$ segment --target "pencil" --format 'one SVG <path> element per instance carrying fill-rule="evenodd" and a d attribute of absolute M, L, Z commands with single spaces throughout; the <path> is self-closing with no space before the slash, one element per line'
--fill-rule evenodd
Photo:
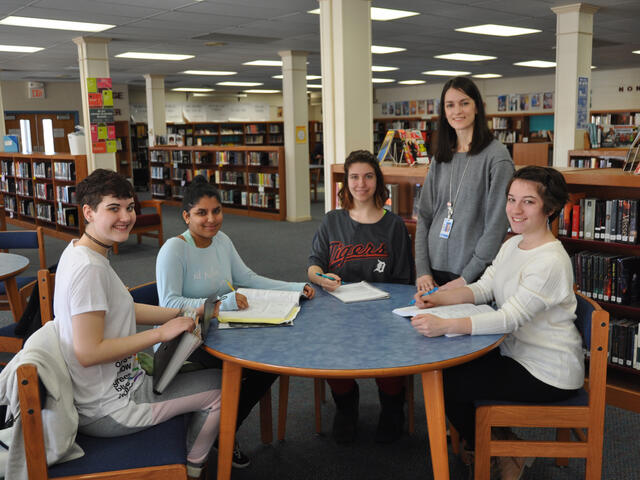
<path fill-rule="evenodd" d="M 226 281 L 227 284 L 231 290 L 231 291 L 235 291 L 235 290 L 232 284 L 230 283 L 232 282 Z"/>

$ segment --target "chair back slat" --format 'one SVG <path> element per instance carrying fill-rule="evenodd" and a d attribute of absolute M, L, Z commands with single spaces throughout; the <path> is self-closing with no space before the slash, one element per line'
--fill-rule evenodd
<path fill-rule="evenodd" d="M 582 336 L 587 350 L 589 350 L 591 345 L 591 324 L 592 314 L 596 308 L 593 304 L 589 302 L 587 298 L 579 294 L 576 294 L 577 303 L 575 324 Z"/>
<path fill-rule="evenodd" d="M 46 268 L 46 260 L 44 244 L 44 236 L 42 227 L 38 227 L 34 230 L 20 230 L 0 231 L 0 250 L 21 249 L 39 249 L 39 256 L 40 268 Z"/>
<path fill-rule="evenodd" d="M 55 283 L 55 275 L 45 268 L 38 271 L 38 277 L 40 301 L 40 312 L 42 325 L 49 321 L 53 320 L 54 316 L 53 311 L 53 298 Z"/>
<path fill-rule="evenodd" d="M 135 303 L 138 303 L 159 306 L 159 299 L 156 282 L 150 282 L 148 283 L 139 285 L 131 288 L 130 293 L 132 296 Z"/>

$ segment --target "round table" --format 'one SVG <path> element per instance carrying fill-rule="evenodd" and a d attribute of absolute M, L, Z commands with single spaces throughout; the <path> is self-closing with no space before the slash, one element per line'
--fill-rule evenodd
<path fill-rule="evenodd" d="M 15 277 L 27 269 L 29 263 L 29 259 L 21 255 L 0 252 L 0 281 L 4 281 L 6 293 L 13 316 L 15 321 L 18 321 L 22 315 L 22 305 Z"/>
<path fill-rule="evenodd" d="M 316 289 L 316 297 L 311 301 L 303 300 L 294 327 L 245 328 L 219 330 L 211 329 L 205 342 L 205 350 L 223 360 L 221 420 L 219 441 L 218 480 L 229 479 L 242 367 L 285 375 L 327 378 L 352 378 L 397 376 L 420 374 L 422 379 L 431 451 L 435 479 L 442 480 L 449 478 L 442 378 L 442 369 L 469 361 L 485 354 L 500 344 L 503 335 L 467 336 L 427 338 L 415 331 L 407 319 L 393 314 L 391 310 L 408 304 L 415 292 L 415 286 L 394 284 L 375 284 L 391 294 L 389 299 L 346 304 L 320 289 Z"/>

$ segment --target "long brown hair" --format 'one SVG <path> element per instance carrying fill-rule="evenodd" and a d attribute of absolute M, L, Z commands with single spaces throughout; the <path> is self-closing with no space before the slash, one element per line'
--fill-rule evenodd
<path fill-rule="evenodd" d="M 341 207 L 346 210 L 352 209 L 354 205 L 353 197 L 348 187 L 348 180 L 349 170 L 352 165 L 358 163 L 364 163 L 369 165 L 373 168 L 376 178 L 376 189 L 374 195 L 374 202 L 377 208 L 382 208 L 388 197 L 388 192 L 386 188 L 383 175 L 378 162 L 371 152 L 364 150 L 357 150 L 350 153 L 345 161 L 344 166 L 345 181 L 338 193 L 338 197 Z"/>

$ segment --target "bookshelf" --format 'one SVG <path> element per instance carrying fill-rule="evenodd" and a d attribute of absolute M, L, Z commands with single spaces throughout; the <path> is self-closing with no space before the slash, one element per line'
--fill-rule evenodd
<path fill-rule="evenodd" d="M 166 139 L 167 145 L 184 146 L 238 146 L 251 145 L 264 146 L 271 145 L 278 146 L 284 144 L 283 129 L 283 122 L 271 122 L 263 121 L 261 122 L 196 122 L 180 124 L 167 124 L 167 134 Z"/>
<path fill-rule="evenodd" d="M 625 173 L 618 169 L 566 169 L 561 170 L 567 182 L 570 192 L 600 199 L 640 199 L 640 176 Z M 427 165 L 416 167 L 381 167 L 387 184 L 398 184 L 398 214 L 403 217 L 412 238 L 415 234 L 415 221 L 411 217 L 413 209 L 413 190 L 415 185 L 423 183 L 428 169 Z M 608 371 L 607 404 L 640 413 L 640 371 L 611 364 Z M 570 254 L 584 250 L 604 252 L 620 255 L 640 257 L 640 244 L 624 244 L 559 237 Z M 603 302 L 601 304 L 613 317 L 640 320 L 640 305 L 622 305 Z M 336 208 L 338 182 L 344 182 L 344 168 L 342 164 L 333 164 L 331 170 L 332 208 Z"/>
<path fill-rule="evenodd" d="M 179 205 L 182 200 L 184 186 L 197 174 L 204 176 L 220 190 L 224 212 L 274 220 L 284 220 L 286 216 L 286 196 L 285 187 L 284 148 L 280 146 L 212 146 L 208 145 L 196 146 L 165 146 L 149 147 L 149 160 L 150 188 L 153 198 L 161 199 L 170 204 Z"/>
<path fill-rule="evenodd" d="M 147 124 L 143 123 L 131 124 L 131 132 L 130 136 L 131 146 L 131 161 L 134 187 L 138 190 L 147 189 L 149 181 L 148 176 L 148 141 Z"/>
<path fill-rule="evenodd" d="M 613 148 L 628 147 L 632 142 L 635 135 L 640 127 L 640 110 L 596 110 L 591 112 L 590 122 L 598 127 L 599 132 L 597 141 L 598 145 L 592 145 L 593 147 L 606 148 Z"/>
<path fill-rule="evenodd" d="M 129 179 L 133 179 L 131 147 L 131 132 L 128 121 L 115 121 L 115 129 L 117 146 L 116 157 L 116 166 L 118 173 L 119 173 Z"/>
<path fill-rule="evenodd" d="M 586 197 L 606 200 L 615 199 L 640 199 L 640 177 L 624 172 L 619 169 L 608 169 L 596 170 L 588 169 L 568 169 L 562 171 L 571 193 L 585 195 Z M 607 403 L 611 405 L 640 413 L 640 370 L 616 365 L 610 363 L 608 368 L 607 391 Z M 633 244 L 580 239 L 559 236 L 568 253 L 573 254 L 583 251 L 604 253 L 623 256 L 640 257 L 640 244 Z M 640 305 L 627 305 L 609 302 L 598 301 L 610 314 L 614 318 L 627 318 L 636 322 L 640 321 Z"/>
<path fill-rule="evenodd" d="M 624 163 L 627 154 L 628 148 L 602 148 L 596 149 L 570 150 L 568 153 L 568 162 L 567 166 L 577 168 L 593 168 L 591 169 L 616 167 L 621 168 Z"/>
<path fill-rule="evenodd" d="M 7 222 L 26 229 L 32 229 L 37 226 L 42 226 L 45 233 L 51 236 L 65 240 L 79 237 L 84 230 L 82 216 L 75 199 L 75 185 L 87 176 L 87 167 L 86 156 L 63 154 L 52 155 L 34 154 L 26 155 L 15 153 L 0 153 L 0 193 L 7 217 Z"/>

